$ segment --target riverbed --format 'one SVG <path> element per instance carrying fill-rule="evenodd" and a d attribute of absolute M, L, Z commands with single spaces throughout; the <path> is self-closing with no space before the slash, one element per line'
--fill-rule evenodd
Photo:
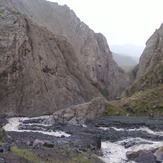
<path fill-rule="evenodd" d="M 77 132 L 88 132 L 100 136 L 101 140 L 101 154 L 99 158 L 106 163 L 134 163 L 134 161 L 129 161 L 125 154 L 128 152 L 135 152 L 141 150 L 149 150 L 158 148 L 163 146 L 163 118 L 161 117 L 152 118 L 148 117 L 104 117 L 98 118 L 92 121 L 87 122 L 86 125 L 79 125 L 63 124 L 59 124 L 60 127 L 56 126 L 55 124 L 47 123 L 51 117 L 49 116 L 44 116 L 40 117 L 31 118 L 25 117 L 19 117 L 9 118 L 7 124 L 3 127 L 6 131 L 11 132 L 26 133 L 24 132 L 33 133 L 38 133 L 55 137 L 70 137 Z"/>

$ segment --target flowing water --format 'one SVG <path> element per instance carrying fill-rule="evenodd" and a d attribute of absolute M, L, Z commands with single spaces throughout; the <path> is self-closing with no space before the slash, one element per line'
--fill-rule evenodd
<path fill-rule="evenodd" d="M 98 157 L 106 163 L 135 163 L 133 162 L 128 162 L 127 160 L 126 153 L 129 152 L 135 152 L 141 150 L 149 150 L 153 148 L 157 148 L 163 146 L 163 138 L 162 141 L 157 141 L 149 140 L 139 137 L 139 133 L 137 137 L 131 137 L 125 138 L 122 140 L 118 140 L 113 142 L 107 141 L 103 141 L 101 144 L 101 151 L 103 155 L 103 156 Z M 3 127 L 6 131 L 27 132 L 34 132 L 41 133 L 54 136 L 57 137 L 66 136 L 64 137 L 69 137 L 70 135 L 62 131 L 56 131 L 44 130 L 44 127 L 47 127 L 51 125 L 44 122 L 49 119 L 49 116 L 43 116 L 41 117 L 32 118 L 22 117 L 24 118 L 17 117 L 8 119 L 8 123 Z M 112 127 L 99 127 L 98 129 L 102 130 L 103 131 L 107 131 L 113 129 L 119 132 L 125 132 L 129 133 L 135 131 L 133 132 L 138 132 L 142 131 L 147 133 L 151 135 L 158 136 L 158 137 L 163 136 L 163 131 L 154 131 L 146 127 L 142 127 L 133 129 L 120 128 Z M 34 130 L 30 129 L 30 126 L 35 126 Z M 84 127 L 88 127 L 86 126 L 84 125 Z M 125 145 L 128 144 L 128 146 Z"/>
<path fill-rule="evenodd" d="M 55 132 L 51 131 L 43 131 L 43 128 L 40 127 L 49 126 L 51 125 L 49 124 L 40 123 L 40 121 L 43 122 L 47 120 L 45 119 L 49 119 L 49 116 L 41 116 L 43 117 L 38 117 L 32 118 L 34 120 L 37 120 L 38 118 L 38 122 L 33 123 L 29 123 L 27 124 L 28 126 L 37 125 L 39 126 L 37 130 L 35 127 L 35 130 L 19 129 L 23 127 L 23 125 L 27 125 L 23 123 L 23 122 L 32 119 L 27 117 L 16 117 L 8 119 L 8 123 L 2 128 L 6 131 L 10 131 L 23 132 L 33 132 L 42 133 L 47 135 L 51 135 L 57 137 L 66 136 L 64 137 L 69 137 L 70 135 L 62 131 L 59 131 L 59 130 Z"/>
<path fill-rule="evenodd" d="M 102 142 L 101 147 L 101 149 L 103 156 L 99 158 L 104 161 L 106 163 L 136 163 L 133 161 L 128 162 L 127 160 L 126 153 L 129 152 L 135 152 L 141 150 L 148 150 L 157 148 L 163 146 L 163 140 L 161 141 L 154 141 L 140 138 L 140 137 L 135 138 L 129 137 L 129 138 L 122 140 L 114 142 L 110 142 L 108 141 Z M 128 132 L 135 131 L 143 131 L 153 135 L 162 136 L 163 136 L 163 132 L 159 131 L 159 132 L 152 131 L 152 130 L 146 127 L 137 128 L 133 129 L 127 129 L 111 127 L 112 128 L 118 131 L 124 131 Z M 104 127 L 100 127 L 101 130 L 110 130 L 110 128 Z M 131 147 L 125 147 L 125 144 L 131 144 Z"/>

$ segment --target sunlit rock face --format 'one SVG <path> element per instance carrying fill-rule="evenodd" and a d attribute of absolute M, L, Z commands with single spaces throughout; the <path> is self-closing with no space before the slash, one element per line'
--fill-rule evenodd
<path fill-rule="evenodd" d="M 32 22 L 26 17 L 11 9 L 0 4 L 0 77 L 0 114 L 6 114 L 11 116 L 17 114 L 17 115 L 36 116 L 46 114 L 52 114 L 55 110 L 63 109 L 78 104 L 86 102 L 99 95 L 92 88 L 93 86 L 88 82 L 78 64 L 78 60 L 72 46 L 68 43 L 66 38 L 56 35 L 44 28 L 39 26 Z"/>
<path fill-rule="evenodd" d="M 61 35 L 66 37 L 71 44 L 75 51 L 76 56 L 79 62 L 79 67 L 83 70 L 84 74 L 92 83 L 94 85 L 99 88 L 99 89 L 108 99 L 112 99 L 120 95 L 124 88 L 125 82 L 125 76 L 123 70 L 119 68 L 113 59 L 112 54 L 105 38 L 102 34 L 97 34 L 95 33 L 75 15 L 75 13 L 66 6 L 60 6 L 56 3 L 48 2 L 44 0 L 2 0 L 2 2 L 11 7 L 17 10 L 22 13 L 24 13 L 30 18 L 42 26 L 46 27 L 49 30 L 56 34 Z"/>

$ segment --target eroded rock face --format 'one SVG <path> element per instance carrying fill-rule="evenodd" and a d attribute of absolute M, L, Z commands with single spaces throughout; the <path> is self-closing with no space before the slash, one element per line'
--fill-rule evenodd
<path fill-rule="evenodd" d="M 112 54 L 108 46 L 107 42 L 105 38 L 102 34 L 97 34 L 92 31 L 88 26 L 79 20 L 73 11 L 66 6 L 60 6 L 56 3 L 48 2 L 44 0 L 2 0 L 2 4 L 3 3 L 17 10 L 22 13 L 25 13 L 29 17 L 39 24 L 45 27 L 54 33 L 61 35 L 66 37 L 73 47 L 76 53 L 76 55 L 79 61 L 79 67 L 82 68 L 85 75 L 108 99 L 112 99 L 121 94 L 124 89 L 125 83 L 125 78 L 124 71 L 118 67 L 112 57 Z"/>
<path fill-rule="evenodd" d="M 140 60 L 138 72 L 136 77 L 138 78 L 146 73 L 146 71 L 150 68 L 155 68 L 153 67 L 160 63 L 162 63 L 163 65 L 163 24 L 162 24 L 159 29 L 157 29 L 154 33 L 148 40 L 146 43 L 146 47 L 143 53 L 140 58 Z"/>
<path fill-rule="evenodd" d="M 130 114 L 135 115 L 135 114 L 140 115 L 148 115 L 152 117 L 155 115 L 163 115 L 163 97 L 163 44 L 163 24 L 162 24 L 159 29 L 154 32 L 154 33 L 149 39 L 146 44 L 146 47 L 140 59 L 140 61 L 139 65 L 135 67 L 130 76 L 130 80 L 131 84 L 130 87 L 128 87 L 124 93 L 124 98 L 123 98 L 119 101 L 115 101 L 112 103 L 123 109 Z"/>
<path fill-rule="evenodd" d="M 135 79 L 133 83 L 129 89 L 127 90 L 127 94 L 130 95 L 134 93 L 135 92 L 142 91 L 147 88 L 157 87 L 162 85 L 163 83 L 163 24 L 162 24 L 159 29 L 157 29 L 154 33 L 149 39 L 146 44 L 146 47 L 143 53 L 140 58 L 140 62 L 138 66 L 135 70 L 137 72 L 134 72 Z"/>
<path fill-rule="evenodd" d="M 72 46 L 68 43 L 66 38 L 55 35 L 44 28 L 39 27 L 23 16 L 7 7 L 0 5 L 0 114 L 14 115 L 16 114 L 30 116 L 36 116 L 46 114 L 52 114 L 54 111 L 89 101 L 97 94 L 83 74 L 78 64 L 78 60 Z"/>

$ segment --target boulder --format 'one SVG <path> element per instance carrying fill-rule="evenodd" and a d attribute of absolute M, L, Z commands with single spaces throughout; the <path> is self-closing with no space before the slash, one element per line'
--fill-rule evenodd
<path fill-rule="evenodd" d="M 51 141 L 47 140 L 42 140 L 36 139 L 33 143 L 33 147 L 45 146 L 46 147 L 52 148 L 54 145 Z"/>
<path fill-rule="evenodd" d="M 53 114 L 53 117 L 56 122 L 68 122 L 74 124 L 82 124 L 84 123 L 86 119 L 92 119 L 96 117 L 96 116 L 100 116 L 103 112 L 105 108 L 105 99 L 101 97 L 97 97 L 99 98 L 94 98 L 92 101 L 85 103 L 73 106 L 66 109 L 63 109 L 58 111 Z"/>
<path fill-rule="evenodd" d="M 132 152 L 134 151 L 128 151 L 127 150 L 126 155 L 129 160 L 134 160 L 139 156 L 142 151 Z"/>
<path fill-rule="evenodd" d="M 1 157 L 0 158 L 0 163 L 5 163 L 5 159 Z"/>
<path fill-rule="evenodd" d="M 163 161 L 163 147 L 161 147 L 157 150 L 156 151 L 154 154 L 156 158 L 156 160 L 158 163 L 162 163 Z"/>
<path fill-rule="evenodd" d="M 37 139 L 33 142 L 33 147 L 37 147 L 42 146 L 44 145 L 44 141 Z"/>
<path fill-rule="evenodd" d="M 155 157 L 153 153 L 152 152 L 152 151 L 141 150 L 136 152 L 128 151 L 126 154 L 127 158 L 130 160 L 134 161 L 138 163 L 157 163 L 155 159 Z"/>
<path fill-rule="evenodd" d="M 141 163 L 157 163 L 155 159 L 155 158 L 154 154 L 150 151 L 142 151 L 139 155 L 135 160 L 136 162 Z"/>
<path fill-rule="evenodd" d="M 46 147 L 53 148 L 54 146 L 54 145 L 51 141 L 47 140 L 43 140 L 45 148 Z"/>
<path fill-rule="evenodd" d="M 0 153 L 5 153 L 9 151 L 10 149 L 10 145 L 7 143 L 0 143 Z"/>

